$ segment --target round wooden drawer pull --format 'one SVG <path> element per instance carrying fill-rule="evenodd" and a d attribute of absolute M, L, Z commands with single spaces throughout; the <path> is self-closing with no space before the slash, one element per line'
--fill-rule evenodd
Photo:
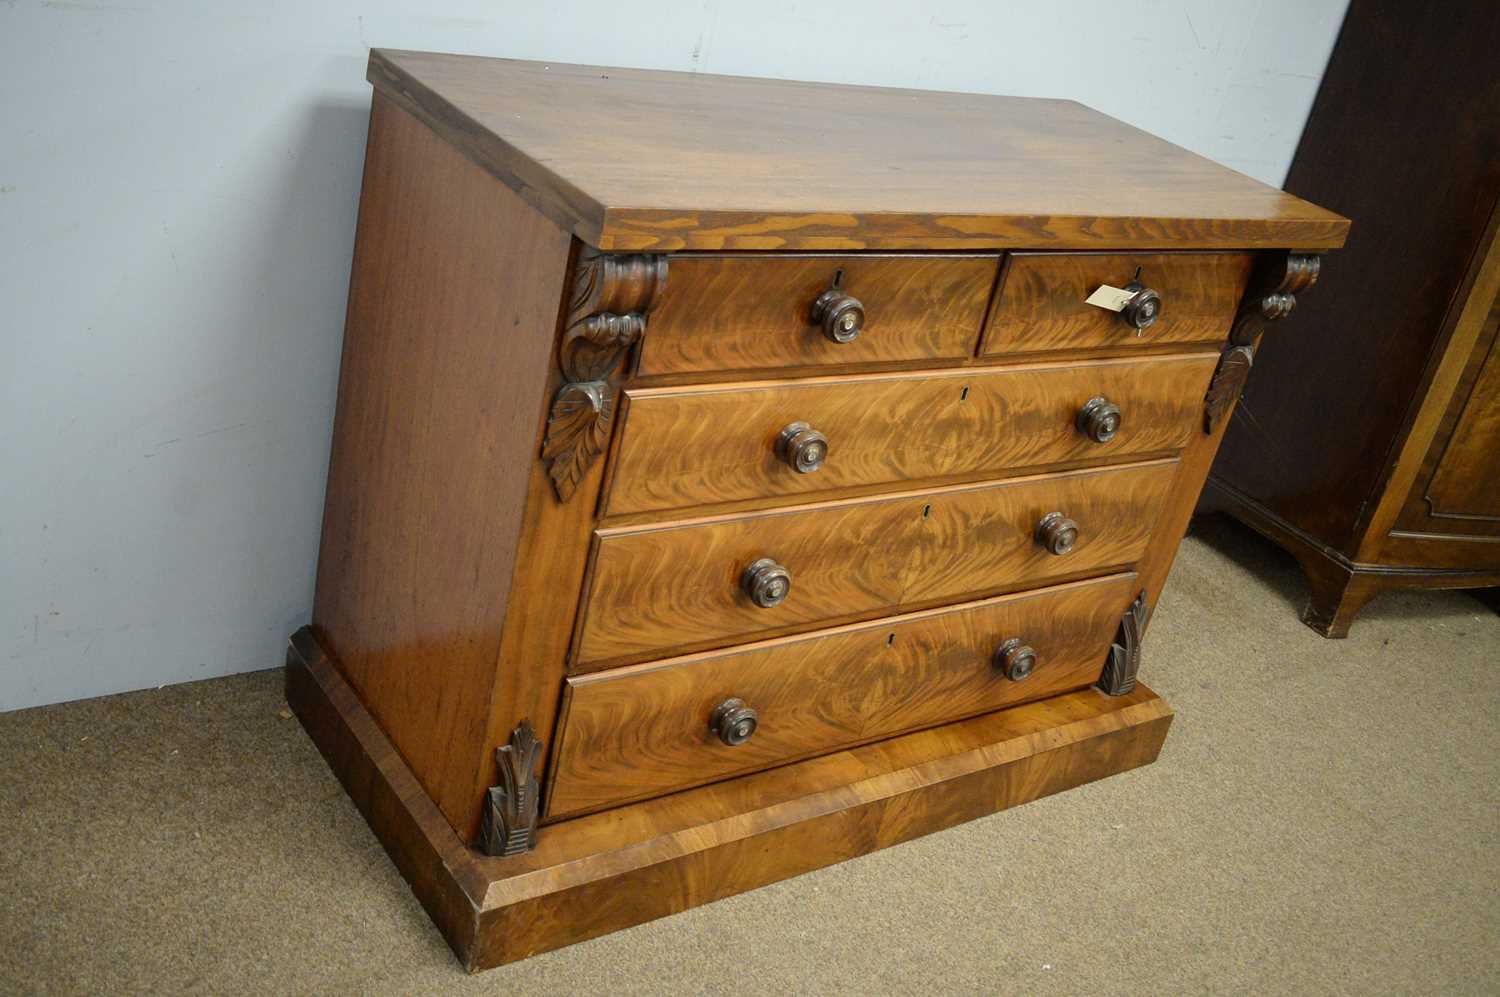
<path fill-rule="evenodd" d="M 1100 395 L 1089 400 L 1079 411 L 1076 418 L 1076 425 L 1081 433 L 1096 443 L 1108 443 L 1116 437 L 1121 425 L 1121 412 L 1118 406 Z"/>
<path fill-rule="evenodd" d="M 865 321 L 865 311 L 862 302 L 841 290 L 842 270 L 831 287 L 825 291 L 814 301 L 811 312 L 813 322 L 822 326 L 825 336 L 831 341 L 841 344 L 850 342 L 858 338 Z"/>
<path fill-rule="evenodd" d="M 745 570 L 742 576 L 742 588 L 755 604 L 762 608 L 773 608 L 781 604 L 790 592 L 791 578 L 789 571 L 771 558 L 760 558 L 751 563 Z"/>
<path fill-rule="evenodd" d="M 710 719 L 710 728 L 724 744 L 732 747 L 741 745 L 748 741 L 758 728 L 758 713 L 738 697 L 724 700 L 714 711 Z"/>
<path fill-rule="evenodd" d="M 820 468 L 827 457 L 829 448 L 826 436 L 810 427 L 806 422 L 795 422 L 782 429 L 776 444 L 776 454 L 798 473 L 812 473 Z"/>
<path fill-rule="evenodd" d="M 1132 297 L 1124 304 L 1119 314 L 1123 322 L 1140 333 L 1156 321 L 1160 314 L 1162 303 L 1160 294 L 1153 289 L 1142 285 L 1137 281 L 1133 281 L 1123 289 L 1134 292 Z"/>
<path fill-rule="evenodd" d="M 1078 539 L 1079 528 L 1077 523 L 1059 512 L 1051 512 L 1044 516 L 1037 526 L 1035 535 L 1038 543 L 1051 554 L 1061 556 L 1070 552 L 1075 546 Z"/>
<path fill-rule="evenodd" d="M 1020 638 L 1012 638 L 1005 641 L 996 652 L 995 665 L 1008 679 L 1019 682 L 1027 678 L 1033 671 L 1037 663 L 1037 652 Z"/>

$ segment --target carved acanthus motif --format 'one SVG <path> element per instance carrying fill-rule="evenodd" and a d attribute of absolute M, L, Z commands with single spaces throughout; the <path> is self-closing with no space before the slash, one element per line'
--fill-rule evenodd
<path fill-rule="evenodd" d="M 1322 258 L 1312 254 L 1264 254 L 1234 319 L 1229 338 L 1205 398 L 1204 433 L 1213 434 L 1242 394 L 1252 365 L 1255 344 L 1267 323 L 1280 320 L 1290 314 L 1295 307 L 1297 294 L 1311 287 L 1318 280 Z"/>
<path fill-rule="evenodd" d="M 615 389 L 611 382 L 627 352 L 646 332 L 646 313 L 666 282 L 667 257 L 653 254 L 609 255 L 588 248 L 581 253 L 575 266 L 566 327 L 559 348 L 559 366 L 566 380 L 554 398 L 542 451 L 558 500 L 567 501 L 607 443 L 612 418 Z"/>
<path fill-rule="evenodd" d="M 1097 685 L 1105 694 L 1117 696 L 1123 695 L 1135 689 L 1140 663 L 1141 645 L 1148 614 L 1146 593 L 1143 589 L 1123 615 L 1117 639 L 1110 647 L 1108 657 Z"/>
<path fill-rule="evenodd" d="M 1210 384 L 1205 401 L 1204 420 L 1204 431 L 1211 436 L 1217 429 L 1220 422 L 1242 395 L 1253 363 L 1253 347 L 1248 346 L 1231 346 L 1225 349 Z"/>
<path fill-rule="evenodd" d="M 570 497 L 595 460 L 604 451 L 610 432 L 614 405 L 613 388 L 605 381 L 569 382 L 561 387 L 552 404 L 542 455 L 548 463 L 549 474 L 559 499 L 565 501 Z"/>
<path fill-rule="evenodd" d="M 539 807 L 539 785 L 535 769 L 543 746 L 528 722 L 523 720 L 514 730 L 509 743 L 498 748 L 496 754 L 502 784 L 490 788 L 482 819 L 481 846 L 485 853 L 492 856 L 509 856 L 526 852 L 535 846 Z"/>

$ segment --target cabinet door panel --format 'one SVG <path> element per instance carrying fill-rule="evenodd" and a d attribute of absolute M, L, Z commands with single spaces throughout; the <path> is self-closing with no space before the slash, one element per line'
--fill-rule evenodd
<path fill-rule="evenodd" d="M 1500 521 L 1500 351 L 1492 339 L 1491 347 L 1459 415 L 1456 430 L 1449 439 L 1437 463 L 1426 496 L 1431 516 L 1439 518 Z M 1500 316 L 1500 301 L 1492 314 Z"/>
<path fill-rule="evenodd" d="M 1387 553 L 1409 562 L 1435 567 L 1500 566 L 1500 295 L 1492 303 L 1467 365 L 1393 531 L 1386 542 Z"/>

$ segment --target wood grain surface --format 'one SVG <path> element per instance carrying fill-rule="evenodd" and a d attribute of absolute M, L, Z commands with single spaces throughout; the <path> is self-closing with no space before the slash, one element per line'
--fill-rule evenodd
<path fill-rule="evenodd" d="M 750 637 L 782 634 L 883 611 L 922 608 L 1132 565 L 1146 549 L 1149 530 L 1175 476 L 1175 460 L 924 490 L 751 514 L 696 518 L 652 527 L 599 530 L 573 671 L 585 672 L 650 656 L 726 644 Z M 740 587 L 744 568 L 759 557 L 771 557 L 790 571 L 793 585 L 786 600 L 772 608 L 759 608 Z M 1059 510 L 1079 523 L 1079 541 L 1067 555 L 1051 555 L 1038 544 L 1034 532 L 1043 515 Z"/>
<path fill-rule="evenodd" d="M 862 87 L 379 50 L 372 50 L 368 76 L 377 88 L 424 116 L 441 134 L 587 243 L 606 250 L 1108 248 L 1332 248 L 1342 243 L 1348 221 L 1072 101 Z"/>
<path fill-rule="evenodd" d="M 890 361 L 968 358 L 973 352 L 998 269 L 998 256 L 924 256 L 718 254 L 709 256 L 684 254 L 671 257 L 669 282 L 654 305 L 639 357 L 639 374 L 650 375 L 719 370 L 745 370 Z M 864 329 L 853 342 L 835 343 L 812 319 L 812 304 L 838 276 L 841 290 L 859 299 L 866 314 Z"/>
<path fill-rule="evenodd" d="M 714 652 L 569 678 L 547 808 L 551 817 L 593 810 L 830 750 L 1083 687 L 1097 679 L 1123 610 L 1137 592 L 1134 574 L 1123 574 Z M 759 713 L 759 727 L 747 743 L 731 747 L 721 742 L 708 726 L 715 707 L 730 697 L 739 697 Z M 1022 682 L 1010 681 L 993 663 L 997 649 L 1008 638 L 1020 638 L 1039 653 L 1035 672 Z"/>
<path fill-rule="evenodd" d="M 1144 685 L 1122 698 L 1084 690 L 544 827 L 534 851 L 504 859 L 484 857 L 462 843 L 354 693 L 306 630 L 295 636 L 287 658 L 287 701 L 418 898 L 468 971 L 491 967 L 657 918 L 911 839 L 1154 761 L 1171 724 L 1171 709 Z"/>
<path fill-rule="evenodd" d="M 1479 336 L 1463 358 L 1463 373 L 1452 396 L 1445 405 L 1442 419 L 1397 525 L 1399 530 L 1439 532 L 1500 538 L 1500 292 L 1496 292 L 1486 308 L 1482 297 L 1472 303 L 1484 317 Z M 1496 554 L 1495 566 L 1500 567 L 1500 553 Z M 1491 284 L 1500 277 L 1499 273 L 1491 276 Z M 1462 343 L 1453 344 L 1462 354 Z M 1500 271 L 1500 258 L 1493 263 Z"/>
<path fill-rule="evenodd" d="M 1187 354 L 1148 358 L 758 382 L 741 382 L 701 387 L 628 389 L 605 508 L 611 514 L 666 510 L 775 495 L 798 495 L 844 487 L 1006 471 L 1082 459 L 1122 458 L 1170 453 L 1189 443 L 1202 421 L 1202 400 L 1218 354 Z M 830 454 L 822 469 L 799 474 L 776 456 L 775 443 L 782 428 L 801 420 L 828 436 Z M 1102 394 L 1122 409 L 1122 427 L 1111 443 L 1094 443 L 1075 427 L 1076 414 L 1086 401 Z"/>
<path fill-rule="evenodd" d="M 987 322 L 980 353 L 986 356 L 1141 345 L 1174 345 L 1216 342 L 1225 339 L 1249 276 L 1252 256 L 1245 253 L 1147 253 L 1009 253 Z M 1139 283 L 1161 294 L 1161 312 L 1157 320 L 1141 333 L 1125 324 L 1116 313 L 1085 302 L 1103 284 L 1124 288 L 1139 271 Z"/>
<path fill-rule="evenodd" d="M 557 501 L 545 461 L 541 457 L 540 437 L 545 429 L 539 412 L 536 439 L 531 450 L 513 464 L 516 473 L 528 467 L 526 511 L 513 570 L 510 597 L 505 605 L 501 644 L 495 664 L 487 727 L 468 814 L 458 828 L 465 840 L 474 840 L 487 789 L 501 782 L 493 749 L 508 742 L 514 728 L 525 719 L 543 738 L 543 768 L 549 753 L 578 605 L 576 595 L 582 588 L 593 533 L 594 513 L 603 476 L 602 461 L 588 468 L 569 501 Z M 546 381 L 546 397 L 551 398 L 565 378 L 555 366 Z"/>
<path fill-rule="evenodd" d="M 1469 273 L 1457 290 L 1445 321 L 1441 356 L 1429 368 L 1420 387 L 1421 403 L 1413 414 L 1378 501 L 1359 517 L 1364 534 L 1353 558 L 1362 562 L 1436 566 L 1484 565 L 1493 562 L 1488 549 L 1454 536 L 1452 525 L 1433 518 L 1428 496 L 1436 470 L 1453 440 L 1463 441 L 1468 434 L 1465 420 L 1469 396 L 1479 391 L 1475 414 L 1480 419 L 1478 449 L 1484 450 L 1488 426 L 1488 388 L 1479 385 L 1500 346 L 1500 204 L 1498 200 Z M 1464 478 L 1464 467 L 1484 486 L 1486 463 L 1483 459 L 1453 464 L 1451 471 Z M 1447 532 L 1448 540 L 1436 539 Z"/>
<path fill-rule="evenodd" d="M 527 475 L 517 473 L 516 454 L 530 455 L 539 431 L 571 238 L 412 117 L 377 94 L 372 109 L 313 611 L 313 626 L 438 807 L 461 829 L 477 818 L 476 786 L 493 746 L 485 742 L 488 709 L 527 497 Z"/>
<path fill-rule="evenodd" d="M 459 838 L 447 816 L 439 809 L 399 751 L 330 658 L 311 627 L 304 627 L 290 636 L 285 665 L 285 691 L 287 703 L 399 871 L 454 951 L 461 954 L 472 944 L 473 927 L 486 884 L 473 870 L 473 851 Z"/>

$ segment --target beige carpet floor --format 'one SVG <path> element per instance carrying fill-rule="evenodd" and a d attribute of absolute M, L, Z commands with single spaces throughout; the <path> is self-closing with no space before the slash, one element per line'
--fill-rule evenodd
<path fill-rule="evenodd" d="M 1178 712 L 1158 764 L 768 888 L 470 978 L 461 970 L 294 719 L 284 712 L 277 670 L 0 715 L 0 992 L 445 994 L 1128 993 L 1360 994 L 1500 993 L 1500 617 L 1464 592 L 1395 594 L 1376 599 L 1344 642 L 1325 641 L 1297 622 L 1302 586 L 1291 559 L 1238 526 L 1214 518 L 1198 524 L 1183 549 L 1148 636 L 1143 676 Z"/>

